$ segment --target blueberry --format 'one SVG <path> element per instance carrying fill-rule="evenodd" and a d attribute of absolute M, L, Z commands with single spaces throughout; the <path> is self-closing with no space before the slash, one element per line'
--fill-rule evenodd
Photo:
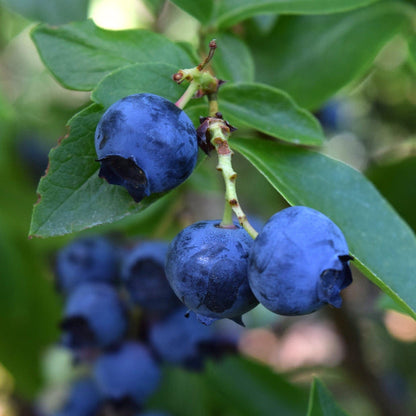
<path fill-rule="evenodd" d="M 123 259 L 121 275 L 123 281 L 133 302 L 139 305 L 149 311 L 165 313 L 177 307 L 181 304 L 171 288 L 165 274 L 165 264 L 168 247 L 168 243 L 160 241 L 148 241 L 136 245 Z"/>
<path fill-rule="evenodd" d="M 101 403 L 102 398 L 95 382 L 91 377 L 85 377 L 77 380 L 73 383 L 63 406 L 55 415 L 58 416 L 91 416 L 95 415 Z"/>
<path fill-rule="evenodd" d="M 92 281 L 114 283 L 117 273 L 117 258 L 116 249 L 109 240 L 104 237 L 99 236 L 78 238 L 67 245 L 58 253 L 55 266 L 57 279 L 57 285 L 60 290 L 66 294 L 82 283 Z"/>
<path fill-rule="evenodd" d="M 342 302 L 340 291 L 349 285 L 352 281 L 349 263 L 350 258 L 346 241 L 341 231 L 328 217 L 313 209 L 301 206 L 297 206 L 285 209 L 273 215 L 265 225 L 254 242 L 249 261 L 249 269 L 248 274 L 250 285 L 257 299 L 268 309 L 276 313 L 284 315 L 298 315 L 311 313 L 327 303 L 340 308 Z"/>
<path fill-rule="evenodd" d="M 208 341 L 213 338 L 214 334 L 212 327 L 208 327 L 202 324 L 196 319 L 195 315 L 186 314 L 186 308 L 180 307 L 175 311 L 152 325 L 149 332 L 149 342 L 159 358 L 168 363 L 181 365 L 192 368 L 199 368 L 203 357 L 201 356 L 199 348 L 200 344 Z"/>
<path fill-rule="evenodd" d="M 99 356 L 94 366 L 94 375 L 100 390 L 107 399 L 116 402 L 127 402 L 140 407 L 148 397 L 155 392 L 159 385 L 160 379 L 160 371 L 158 366 L 147 347 L 143 344 L 136 342 L 130 341 L 124 343 L 117 349 L 105 353 Z"/>
<path fill-rule="evenodd" d="M 134 94 L 121 99 L 109 107 L 102 117 L 97 126 L 95 134 L 95 145 L 98 158 L 101 165 L 99 176 L 105 178 L 109 183 L 124 186 L 136 202 L 151 194 L 167 191 L 179 185 L 191 174 L 196 164 L 198 150 L 196 130 L 186 113 L 164 98 L 153 94 Z"/>
<path fill-rule="evenodd" d="M 16 139 L 16 147 L 17 153 L 31 177 L 37 183 L 43 175 L 44 175 L 48 165 L 48 155 L 50 148 L 45 139 L 29 131 L 20 133 Z"/>
<path fill-rule="evenodd" d="M 247 277 L 248 258 L 253 242 L 251 238 L 240 225 L 233 228 L 219 228 L 220 220 L 202 221 L 191 225 L 180 232 L 170 244 L 166 264 L 166 273 L 170 284 L 176 294 L 188 308 L 194 311 L 202 322 L 208 324 L 214 320 L 222 318 L 229 318 L 241 323 L 241 315 L 258 304 L 250 289 Z"/>
<path fill-rule="evenodd" d="M 121 341 L 127 329 L 127 320 L 124 306 L 114 288 L 103 283 L 84 283 L 76 288 L 70 295 L 67 300 L 64 313 L 64 318 L 61 324 L 63 331 L 63 344 L 74 349 L 81 349 L 85 347 L 110 347 Z"/>
<path fill-rule="evenodd" d="M 336 101 L 329 101 L 318 111 L 316 115 L 319 120 L 323 126 L 326 130 L 335 131 L 340 130 L 340 126 L 342 123 L 342 113 L 341 104 Z"/>

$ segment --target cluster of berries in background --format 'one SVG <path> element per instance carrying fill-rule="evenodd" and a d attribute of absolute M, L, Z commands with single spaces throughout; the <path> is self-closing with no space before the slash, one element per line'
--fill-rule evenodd
<path fill-rule="evenodd" d="M 163 364 L 175 365 L 194 371 L 200 370 L 207 357 L 215 358 L 235 350 L 237 341 L 217 327 L 202 325 L 194 315 L 190 315 L 171 289 L 165 275 L 164 268 L 168 243 L 160 241 L 141 241 L 128 244 L 117 244 L 105 236 L 92 236 L 75 239 L 57 254 L 55 270 L 57 287 L 64 299 L 60 344 L 71 353 L 74 369 L 80 369 L 64 397 L 52 406 L 39 405 L 38 415 L 83 416 L 127 415 L 168 416 L 160 411 L 144 411 L 147 399 L 158 390 L 162 377 L 161 368 Z"/>
<path fill-rule="evenodd" d="M 237 351 L 238 337 L 211 323 L 222 318 L 228 318 L 242 325 L 241 315 L 255 307 L 259 302 L 274 312 L 285 315 L 298 315 L 312 312 L 324 304 L 341 305 L 340 291 L 351 282 L 346 242 L 339 229 L 326 217 L 313 209 L 302 207 L 291 207 L 277 213 L 264 226 L 258 237 L 254 241 L 238 224 L 233 228 L 220 228 L 220 221 L 202 221 L 191 225 L 178 234 L 170 244 L 162 241 L 141 241 L 127 245 L 115 243 L 103 236 L 78 238 L 58 252 L 56 260 L 56 285 L 65 302 L 61 324 L 62 335 L 60 343 L 71 352 L 74 366 L 83 367 L 82 376 L 75 378 L 67 394 L 54 409 L 39 409 L 39 415 L 83 416 L 118 415 L 149 415 L 144 411 L 148 397 L 157 391 L 161 381 L 161 364 L 176 365 L 194 371 L 202 370 L 205 359 L 220 357 L 224 354 Z"/>
<path fill-rule="evenodd" d="M 39 416 L 165 415 L 163 413 L 145 412 L 146 402 L 158 389 L 162 377 L 161 366 L 165 364 L 178 366 L 193 371 L 201 370 L 207 358 L 215 359 L 238 351 L 238 333 L 229 332 L 227 327 L 210 323 L 223 318 L 228 318 L 242 325 L 241 315 L 255 307 L 259 302 L 274 312 L 285 315 L 298 315 L 312 312 L 324 304 L 341 305 L 340 291 L 351 283 L 346 242 L 340 231 L 327 217 L 312 209 L 303 207 L 291 207 L 278 212 L 264 226 L 258 237 L 254 240 L 238 225 L 231 229 L 219 227 L 220 221 L 202 221 L 191 225 L 178 234 L 170 244 L 163 241 L 140 241 L 132 243 L 117 243 L 104 236 L 92 236 L 75 239 L 57 254 L 55 269 L 57 288 L 64 299 L 60 344 L 71 352 L 74 368 L 82 368 L 65 395 L 54 408 L 39 406 Z"/>

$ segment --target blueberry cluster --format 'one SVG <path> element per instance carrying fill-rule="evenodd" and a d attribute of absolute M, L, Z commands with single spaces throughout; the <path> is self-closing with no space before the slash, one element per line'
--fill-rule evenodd
<path fill-rule="evenodd" d="M 165 272 L 160 265 L 167 252 L 166 273 L 171 288 L 186 307 L 195 312 L 198 320 L 206 324 L 225 317 L 242 324 L 241 316 L 259 303 L 277 314 L 294 315 L 311 313 L 327 303 L 339 308 L 342 301 L 339 293 L 351 283 L 348 247 L 341 230 L 327 217 L 312 208 L 299 206 L 288 208 L 272 216 L 254 241 L 240 225 L 221 226 L 221 221 L 202 221 L 191 225 L 178 234 L 167 249 L 153 245 L 144 246 L 127 261 L 122 270 L 123 282 L 133 295 L 131 300 L 143 307 L 167 312 L 177 301 L 168 289 L 160 290 L 159 283 L 165 280 Z M 98 159 L 101 164 L 100 175 L 110 183 L 124 186 L 136 202 L 153 193 L 166 191 L 178 185 L 191 174 L 196 162 L 198 145 L 202 129 L 206 136 L 211 125 L 221 126 L 222 132 L 228 134 L 233 128 L 219 116 L 204 119 L 197 133 L 191 121 L 181 109 L 164 98 L 151 94 L 135 94 L 119 100 L 105 112 L 96 129 L 95 142 Z M 217 139 L 225 146 L 219 154 L 227 154 L 226 136 Z M 139 282 L 134 276 L 141 273 L 153 277 Z M 136 265 L 145 257 L 151 259 L 144 265 Z M 65 290 L 71 284 L 62 279 L 61 285 Z M 66 328 L 73 326 L 73 318 L 68 317 Z M 115 340 L 103 338 L 102 342 L 110 343 Z M 101 276 L 90 279 L 96 281 L 105 279 Z M 88 332 L 77 324 L 78 331 Z M 111 320 L 117 320 L 116 312 Z M 142 285 L 145 291 L 137 290 Z"/>
<path fill-rule="evenodd" d="M 179 233 L 170 245 L 167 258 L 166 271 L 169 282 L 177 295 L 185 305 L 196 313 L 199 320 L 208 324 L 214 320 L 222 318 L 229 318 L 241 323 L 241 315 L 256 306 L 259 302 L 273 312 L 283 315 L 299 315 L 311 313 L 327 303 L 340 308 L 342 301 L 340 292 L 352 282 L 347 243 L 341 231 L 328 217 L 313 209 L 301 206 L 286 208 L 272 216 L 254 240 L 239 226 L 221 228 L 220 221 L 206 221 L 195 223 Z"/>
<path fill-rule="evenodd" d="M 161 380 L 160 366 L 164 364 L 179 365 L 192 370 L 200 370 L 207 356 L 217 356 L 220 343 L 229 353 L 229 344 L 222 342 L 221 334 L 212 327 L 201 325 L 194 315 L 190 315 L 171 289 L 165 274 L 165 264 L 169 243 L 161 241 L 141 241 L 128 244 L 116 244 L 104 236 L 79 237 L 60 250 L 56 257 L 55 271 L 57 288 L 65 300 L 61 325 L 62 334 L 60 343 L 72 353 L 75 368 L 83 368 L 82 376 L 75 379 L 65 399 L 54 412 L 39 412 L 43 415 L 76 416 L 124 416 L 165 415 L 157 412 L 145 412 L 146 401 L 159 387 Z"/>

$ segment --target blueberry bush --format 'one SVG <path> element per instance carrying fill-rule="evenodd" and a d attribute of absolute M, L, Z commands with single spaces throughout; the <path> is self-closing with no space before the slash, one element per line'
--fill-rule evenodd
<path fill-rule="evenodd" d="M 410 415 L 416 413 L 414 359 L 416 304 L 416 228 L 415 147 L 416 66 L 415 1 L 407 0 L 144 0 L 135 2 L 0 0 L 0 406 L 9 415 L 121 416 L 158 415 L 173 416 L 340 415 Z"/>

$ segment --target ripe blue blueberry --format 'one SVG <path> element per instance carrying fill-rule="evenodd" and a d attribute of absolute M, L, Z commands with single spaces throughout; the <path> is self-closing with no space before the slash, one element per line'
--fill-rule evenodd
<path fill-rule="evenodd" d="M 105 178 L 109 183 L 124 186 L 136 202 L 151 194 L 167 191 L 179 185 L 192 173 L 196 163 L 198 151 L 196 130 L 186 113 L 165 98 L 152 94 L 143 93 L 128 96 L 111 105 L 103 115 L 97 126 L 95 134 L 95 144 L 97 156 L 101 165 L 99 176 Z"/>
<path fill-rule="evenodd" d="M 248 274 L 250 285 L 257 299 L 268 309 L 276 313 L 284 315 L 298 315 L 311 313 L 325 304 L 330 304 L 336 307 L 340 307 L 342 302 L 340 292 L 352 282 L 351 273 L 348 265 L 350 258 L 347 243 L 340 229 L 325 215 L 311 208 L 300 206 L 285 209 L 273 215 L 265 225 L 254 242 L 250 257 Z"/>
<path fill-rule="evenodd" d="M 117 273 L 117 258 L 116 249 L 108 239 L 99 236 L 80 238 L 76 239 L 59 251 L 56 260 L 56 272 L 58 288 L 66 294 L 82 283 L 95 281 L 99 282 L 114 283 Z"/>
<path fill-rule="evenodd" d="M 50 149 L 45 140 L 32 132 L 21 132 L 16 139 L 15 143 L 17 153 L 24 165 L 24 168 L 33 180 L 37 183 L 43 175 L 44 175 L 48 165 L 48 154 Z"/>
<path fill-rule="evenodd" d="M 206 342 L 213 338 L 214 334 L 213 328 L 201 324 L 194 315 L 186 315 L 186 308 L 180 307 L 175 311 L 162 319 L 153 323 L 149 331 L 149 341 L 157 356 L 163 361 L 173 364 L 183 365 L 187 367 L 196 368 L 200 367 L 202 358 L 199 347 L 202 343 Z"/>
<path fill-rule="evenodd" d="M 318 119 L 326 130 L 333 131 L 339 131 L 342 127 L 343 111 L 342 104 L 338 101 L 331 100 L 324 105 L 321 109 L 317 111 L 316 115 Z"/>
<path fill-rule="evenodd" d="M 68 395 L 62 407 L 55 415 L 58 416 L 94 416 L 100 405 L 102 398 L 95 382 L 91 377 L 85 377 L 77 380 L 72 384 Z"/>
<path fill-rule="evenodd" d="M 76 350 L 86 347 L 100 347 L 104 348 L 113 346 L 121 341 L 127 329 L 127 320 L 125 308 L 114 288 L 103 283 L 84 283 L 76 288 L 69 296 L 66 303 L 64 314 L 64 318 L 61 324 L 63 331 L 63 344 Z"/>
<path fill-rule="evenodd" d="M 147 310 L 154 312 L 165 313 L 181 305 L 180 302 L 171 288 L 165 274 L 165 264 L 168 247 L 168 243 L 160 241 L 149 241 L 136 244 L 124 257 L 122 263 L 121 277 L 126 287 L 133 302 Z"/>
<path fill-rule="evenodd" d="M 141 406 L 149 396 L 155 392 L 159 385 L 160 379 L 160 371 L 158 366 L 147 347 L 143 344 L 136 342 L 130 341 L 124 343 L 117 349 L 109 351 L 99 356 L 94 365 L 94 375 L 100 390 L 106 399 L 116 402 L 129 402 Z"/>
<path fill-rule="evenodd" d="M 197 314 L 198 319 L 207 324 L 217 319 L 224 318 L 230 318 L 241 324 L 241 315 L 255 307 L 258 303 L 250 289 L 247 277 L 248 257 L 253 243 L 252 239 L 240 225 L 233 228 L 220 228 L 220 220 L 196 222 L 180 232 L 170 244 L 166 264 L 166 273 L 170 284 L 176 294 L 186 306 Z"/>

